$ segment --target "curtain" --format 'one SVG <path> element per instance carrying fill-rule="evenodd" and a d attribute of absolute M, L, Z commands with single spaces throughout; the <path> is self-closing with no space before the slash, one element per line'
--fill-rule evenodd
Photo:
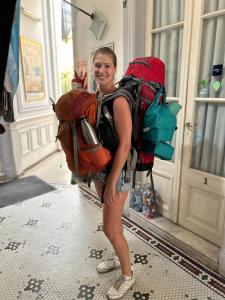
<path fill-rule="evenodd" d="M 192 154 L 192 167 L 206 172 L 225 177 L 225 113 L 225 104 L 221 103 L 221 104 L 210 102 L 196 103 L 196 110 L 194 134 Z M 225 37 L 224 33 L 225 23 L 225 16 L 221 15 L 210 19 L 204 20 L 203 27 L 203 31 L 201 51 L 201 58 L 199 74 L 199 83 L 202 79 L 207 81 L 207 88 L 204 97 L 213 98 L 225 98 L 225 78 L 224 69 L 221 81 L 221 87 L 219 91 L 215 91 L 212 86 L 214 79 L 211 74 L 213 65 L 221 64 L 225 67 Z M 220 1 L 205 1 L 206 6 L 203 11 L 212 12 L 220 9 L 224 9 L 225 5 L 225 0 Z"/>
<path fill-rule="evenodd" d="M 152 48 L 153 56 L 160 58 L 165 64 L 166 68 L 166 80 L 165 84 L 167 96 L 172 97 L 178 97 L 179 95 L 180 72 L 181 66 L 181 57 L 183 38 L 183 26 L 176 27 L 178 28 L 164 30 L 158 33 L 153 33 L 153 46 Z M 154 29 L 173 24 L 184 20 L 184 0 L 154 0 L 153 28 Z M 172 141 L 171 145 L 175 147 L 176 141 L 176 134 L 175 134 Z M 173 157 L 172 161 L 175 159 Z"/>
<path fill-rule="evenodd" d="M 65 2 L 62 0 L 61 18 L 62 24 L 62 40 L 67 43 L 71 34 L 72 28 L 72 20 L 74 21 L 75 18 L 79 10 L 73 7 L 68 3 L 70 1 Z M 72 18 L 73 16 L 73 20 Z"/>
<path fill-rule="evenodd" d="M 180 77 L 181 57 L 183 34 L 183 26 L 172 29 L 164 30 L 158 33 L 153 33 L 153 55 L 160 58 L 165 63 L 166 67 L 166 84 L 167 96 L 172 97 L 179 97 L 179 81 Z M 154 0 L 154 8 L 153 27 L 154 29 L 173 24 L 183 20 L 184 16 L 184 0 Z"/>

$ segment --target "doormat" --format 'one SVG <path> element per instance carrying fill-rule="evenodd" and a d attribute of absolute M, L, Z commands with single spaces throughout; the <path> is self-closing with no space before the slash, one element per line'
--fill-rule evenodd
<path fill-rule="evenodd" d="M 12 205 L 25 200 L 44 194 L 52 191 L 56 189 L 55 188 L 49 184 L 39 178 L 35 176 L 28 176 L 28 177 L 1 184 L 0 185 L 0 208 L 10 205 Z"/>

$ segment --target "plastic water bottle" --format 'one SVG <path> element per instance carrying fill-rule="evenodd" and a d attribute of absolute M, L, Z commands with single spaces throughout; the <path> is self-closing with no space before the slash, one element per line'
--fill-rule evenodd
<path fill-rule="evenodd" d="M 147 189 L 146 187 L 143 193 L 143 213 L 147 218 L 149 214 L 150 209 L 149 211 L 151 199 L 151 191 L 148 186 Z"/>
<path fill-rule="evenodd" d="M 87 144 L 99 144 L 99 141 L 95 132 L 92 126 L 88 123 L 87 118 L 86 116 L 82 116 L 80 119 L 81 123 L 82 132 L 85 140 Z"/>
<path fill-rule="evenodd" d="M 134 190 L 135 195 L 134 210 L 138 212 L 142 212 L 143 208 L 142 195 L 142 190 L 141 186 L 137 185 L 135 188 L 135 192 Z"/>

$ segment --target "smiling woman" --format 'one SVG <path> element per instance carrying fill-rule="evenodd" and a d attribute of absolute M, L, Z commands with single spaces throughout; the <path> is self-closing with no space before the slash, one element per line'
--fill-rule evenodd
<path fill-rule="evenodd" d="M 106 47 L 102 47 L 95 52 L 93 59 L 93 73 L 95 82 L 97 83 L 99 92 L 104 93 L 109 93 L 115 90 L 114 80 L 114 76 L 116 72 L 117 68 L 117 59 L 115 54 L 110 48 Z"/>
<path fill-rule="evenodd" d="M 104 47 L 107 47 L 113 50 L 114 50 L 114 46 L 113 42 L 110 42 L 110 43 L 100 46 L 102 47 L 91 48 L 89 52 L 88 69 L 88 90 L 91 92 L 95 92 L 97 87 L 97 85 L 93 77 L 93 57 L 97 49 Z"/>
<path fill-rule="evenodd" d="M 131 187 L 131 183 L 126 180 L 125 171 L 126 162 L 131 148 L 131 143 L 132 121 L 130 108 L 126 97 L 115 95 L 111 102 L 98 107 L 99 122 L 97 129 L 100 139 L 105 147 L 111 151 L 113 157 L 113 161 L 97 175 L 94 181 L 95 187 L 99 197 L 103 204 L 103 231 L 110 242 L 116 254 L 107 260 L 100 263 L 97 267 L 98 273 L 103 273 L 111 271 L 121 266 L 121 275 L 115 283 L 109 290 L 107 294 L 108 299 L 118 299 L 124 296 L 136 281 L 131 267 L 128 243 L 123 233 L 123 225 L 121 219 L 126 199 L 129 191 Z M 113 50 L 108 47 L 101 47 L 95 51 L 92 61 L 93 67 L 93 77 L 97 85 L 97 96 L 99 103 L 102 103 L 102 97 L 113 93 L 116 88 L 114 81 L 114 77 L 117 70 L 117 57 Z M 115 148 L 112 150 L 107 142 L 108 138 L 104 139 L 103 127 L 104 127 L 103 119 L 105 116 L 105 107 L 111 115 L 111 124 L 115 129 L 118 142 Z M 123 126 L 120 125 L 123 118 Z"/>

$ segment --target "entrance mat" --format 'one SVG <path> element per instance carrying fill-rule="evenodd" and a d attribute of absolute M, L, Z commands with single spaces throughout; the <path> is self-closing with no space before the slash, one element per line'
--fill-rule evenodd
<path fill-rule="evenodd" d="M 55 188 L 39 178 L 35 176 L 28 176 L 28 177 L 1 184 L 0 185 L 0 208 L 10 205 L 12 205 L 25 200 L 44 194 L 52 191 L 56 189 Z"/>

